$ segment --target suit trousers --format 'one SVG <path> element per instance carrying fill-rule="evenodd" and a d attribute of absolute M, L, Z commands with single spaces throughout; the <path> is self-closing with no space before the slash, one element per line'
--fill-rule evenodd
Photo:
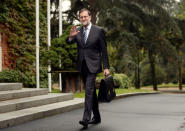
<path fill-rule="evenodd" d="M 91 114 L 93 111 L 94 117 L 94 118 L 99 120 L 100 118 L 101 120 L 99 109 L 97 96 L 96 91 L 95 85 L 96 75 L 98 74 L 94 73 L 91 73 L 88 68 L 86 63 L 84 59 L 82 63 L 82 68 L 81 72 L 83 81 L 85 86 L 85 104 L 83 117 L 83 121 L 87 121 L 91 120 Z"/>

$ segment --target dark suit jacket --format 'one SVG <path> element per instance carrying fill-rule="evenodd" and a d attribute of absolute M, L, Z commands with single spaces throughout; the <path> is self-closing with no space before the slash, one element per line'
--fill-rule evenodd
<path fill-rule="evenodd" d="M 102 61 L 103 63 L 103 68 L 105 69 L 109 69 L 109 64 L 107 50 L 107 46 L 106 41 L 105 34 L 104 30 L 100 27 L 96 26 L 92 24 L 87 40 L 85 45 L 83 38 L 83 28 L 81 27 L 80 26 L 77 30 L 81 31 L 70 41 L 69 42 L 69 37 L 66 42 L 70 44 L 77 43 L 78 55 L 78 69 L 81 73 L 81 69 L 83 60 L 85 60 L 88 68 L 91 73 L 97 73 L 102 72 Z"/>

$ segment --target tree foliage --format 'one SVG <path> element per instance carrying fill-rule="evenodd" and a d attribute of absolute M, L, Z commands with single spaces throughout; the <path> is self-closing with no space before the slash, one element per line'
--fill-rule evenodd
<path fill-rule="evenodd" d="M 65 31 L 63 34 L 60 38 L 56 38 L 52 39 L 51 46 L 49 50 L 45 52 L 44 62 L 47 66 L 48 65 L 48 61 L 49 59 L 49 64 L 51 64 L 53 72 L 54 71 L 63 70 L 67 70 L 67 71 L 76 69 L 77 65 L 76 66 L 77 60 L 77 45 L 75 44 L 70 45 L 66 43 L 66 40 L 69 34 L 69 32 L 71 28 L 71 26 L 69 26 Z M 61 68 L 60 66 L 61 63 Z"/>
<path fill-rule="evenodd" d="M 156 61 L 158 57 L 163 58 L 164 61 L 168 62 L 176 60 L 179 54 L 176 49 L 179 45 L 180 49 L 182 44 L 183 45 L 184 33 L 183 21 L 176 18 L 174 11 L 178 4 L 175 0 L 112 0 L 108 2 L 105 0 L 73 0 L 72 3 L 72 9 L 68 12 L 70 12 L 69 20 L 73 20 L 77 18 L 74 15 L 82 8 L 86 8 L 90 9 L 97 18 L 96 21 L 97 24 L 104 27 L 107 32 L 107 40 L 112 44 L 113 48 L 117 47 L 118 65 L 115 66 L 116 71 L 125 73 L 126 72 L 135 72 L 135 75 L 138 75 L 135 79 L 137 79 L 139 85 L 139 75 L 142 62 L 147 55 L 148 61 L 150 65 L 151 75 L 149 76 L 153 82 L 154 90 L 157 90 L 157 82 Z M 178 13 L 183 14 L 183 10 L 182 6 L 181 7 Z M 184 5 L 182 1 L 184 0 L 182 0 L 180 5 Z M 128 68 L 125 68 L 125 65 L 128 65 Z M 172 42 L 173 39 L 176 42 Z M 181 24 L 178 23 L 181 22 Z"/>

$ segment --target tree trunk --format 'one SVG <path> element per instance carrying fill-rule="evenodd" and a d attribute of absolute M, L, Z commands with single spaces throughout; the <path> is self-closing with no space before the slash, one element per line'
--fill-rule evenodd
<path fill-rule="evenodd" d="M 138 72 L 137 67 L 138 66 L 135 66 L 135 88 L 138 89 L 138 75 L 137 70 Z"/>
<path fill-rule="evenodd" d="M 137 65 L 138 69 L 137 67 L 138 71 L 137 70 L 138 74 L 138 89 L 140 89 L 140 56 L 138 54 L 138 60 L 137 58 L 138 62 L 137 64 L 139 65 Z"/>
<path fill-rule="evenodd" d="M 151 52 L 153 51 L 149 51 L 149 58 L 151 69 L 152 78 L 153 90 L 157 91 L 158 90 L 157 85 L 156 75 L 155 70 L 155 57 L 153 53 Z"/>
<path fill-rule="evenodd" d="M 178 80 L 179 86 L 179 90 L 182 90 L 182 60 L 181 56 L 180 49 L 178 46 L 176 49 L 178 53 Z"/>
<path fill-rule="evenodd" d="M 181 62 L 179 60 L 178 65 L 178 69 L 179 81 L 178 79 L 179 83 L 179 90 L 182 90 L 182 71 Z"/>
<path fill-rule="evenodd" d="M 140 60 L 139 62 L 140 58 L 139 60 L 139 55 L 138 53 L 137 60 L 135 70 L 135 87 L 136 89 L 140 89 L 140 71 L 139 66 Z"/>

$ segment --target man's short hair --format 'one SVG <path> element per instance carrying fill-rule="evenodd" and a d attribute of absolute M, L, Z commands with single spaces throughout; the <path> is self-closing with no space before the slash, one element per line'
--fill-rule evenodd
<path fill-rule="evenodd" d="M 91 13 L 88 9 L 84 8 L 79 11 L 79 16 L 80 14 L 81 13 L 85 11 L 87 11 L 89 16 L 91 16 Z"/>

